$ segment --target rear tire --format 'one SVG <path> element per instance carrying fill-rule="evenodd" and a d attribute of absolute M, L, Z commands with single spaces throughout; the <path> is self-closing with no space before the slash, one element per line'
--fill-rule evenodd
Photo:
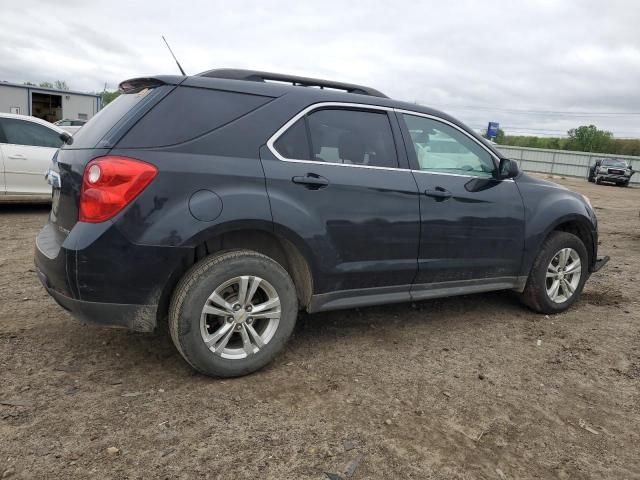
<path fill-rule="evenodd" d="M 179 282 L 173 295 L 169 312 L 169 328 L 172 339 L 183 358 L 196 370 L 206 375 L 217 377 L 234 377 L 249 374 L 269 364 L 283 347 L 294 329 L 298 311 L 298 302 L 294 284 L 285 269 L 271 258 L 250 250 L 237 250 L 209 256 L 194 265 Z"/>
<path fill-rule="evenodd" d="M 581 240 L 576 236 L 567 232 L 555 231 L 545 240 L 538 255 L 535 260 L 524 290 L 520 297 L 523 303 L 536 312 L 548 314 L 558 313 L 566 310 L 578 299 L 588 277 L 588 256 L 586 248 Z M 579 277 L 575 278 L 577 269 Z M 565 256 L 563 261 L 563 251 Z"/>

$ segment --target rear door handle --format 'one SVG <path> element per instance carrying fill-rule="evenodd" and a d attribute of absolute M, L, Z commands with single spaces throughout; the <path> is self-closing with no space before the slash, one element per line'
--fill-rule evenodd
<path fill-rule="evenodd" d="M 10 159 L 25 160 L 26 158 L 24 155 L 20 154 L 16 154 L 12 155 L 8 155 L 9 160 Z"/>
<path fill-rule="evenodd" d="M 313 173 L 309 173 L 304 176 L 294 176 L 291 181 L 296 184 L 300 184 L 305 186 L 309 189 L 317 189 L 325 187 L 329 185 L 329 180 L 322 176 Z"/>
<path fill-rule="evenodd" d="M 442 201 L 448 199 L 452 196 L 451 192 L 439 186 L 434 189 L 426 189 L 424 193 L 427 196 L 435 198 L 439 201 Z"/>

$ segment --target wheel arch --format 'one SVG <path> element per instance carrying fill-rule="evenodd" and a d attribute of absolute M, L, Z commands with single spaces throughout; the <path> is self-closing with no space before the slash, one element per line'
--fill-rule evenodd
<path fill-rule="evenodd" d="M 589 256 L 589 265 L 593 264 L 595 257 L 594 244 L 595 240 L 592 232 L 592 228 L 588 220 L 583 217 L 575 215 L 557 222 L 545 237 L 545 239 L 554 231 L 562 231 L 573 234 L 581 240 L 585 247 Z"/>
<path fill-rule="evenodd" d="M 217 226 L 206 234 L 200 234 L 190 242 L 192 246 L 192 253 L 171 274 L 160 296 L 157 313 L 157 320 L 158 324 L 166 323 L 166 318 L 173 293 L 179 281 L 190 267 L 209 255 L 225 251 L 244 249 L 255 251 L 271 258 L 283 266 L 291 277 L 295 286 L 300 307 L 305 308 L 309 305 L 314 288 L 314 268 L 310 252 L 306 251 L 302 240 L 291 236 L 282 231 L 275 233 L 270 222 L 249 223 L 237 223 Z"/>
<path fill-rule="evenodd" d="M 555 231 L 562 231 L 570 233 L 578 237 L 583 243 L 587 251 L 589 268 L 593 265 L 596 259 L 597 245 L 597 237 L 594 237 L 594 227 L 590 220 L 585 216 L 578 214 L 567 214 L 556 219 L 543 230 L 537 237 L 533 248 L 528 249 L 528 253 L 526 263 L 526 268 L 522 275 L 528 277 L 534 261 L 546 239 Z"/>

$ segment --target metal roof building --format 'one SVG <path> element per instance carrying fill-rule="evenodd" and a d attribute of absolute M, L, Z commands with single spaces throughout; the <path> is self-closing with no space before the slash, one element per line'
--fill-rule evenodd
<path fill-rule="evenodd" d="M 100 95 L 67 90 L 62 90 L 5 82 L 0 81 L 0 112 L 27 115 L 31 115 L 48 121 L 52 123 L 60 119 L 83 120 L 88 120 L 101 109 L 101 99 Z"/>

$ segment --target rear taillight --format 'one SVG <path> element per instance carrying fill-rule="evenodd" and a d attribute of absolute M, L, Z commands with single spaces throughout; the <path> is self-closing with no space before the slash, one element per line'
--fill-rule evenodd
<path fill-rule="evenodd" d="M 147 187 L 157 174 L 157 168 L 149 163 L 127 157 L 115 156 L 107 156 L 94 159 L 85 166 L 80 197 L 79 220 L 83 222 L 98 223 L 110 219 L 124 208 Z"/>

